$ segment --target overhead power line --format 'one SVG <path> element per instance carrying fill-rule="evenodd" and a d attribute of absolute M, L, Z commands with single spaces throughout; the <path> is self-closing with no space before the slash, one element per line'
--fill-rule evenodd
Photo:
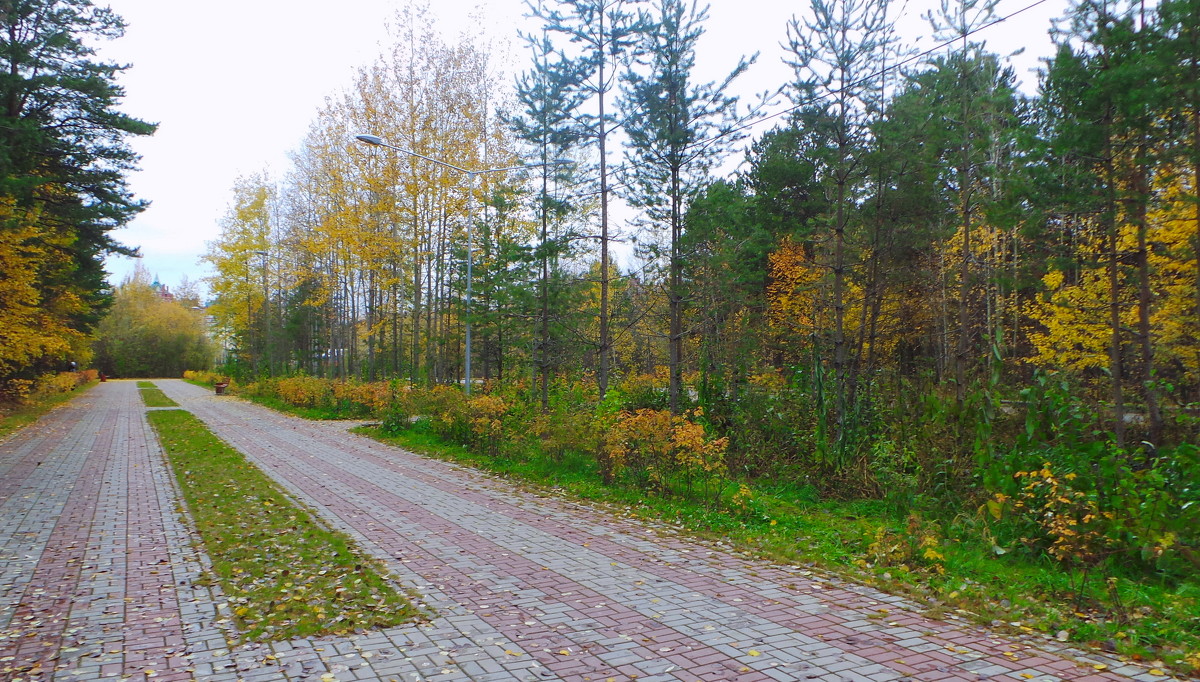
<path fill-rule="evenodd" d="M 882 68 L 842 87 L 813 97 L 787 108 L 759 118 L 728 130 L 713 138 L 704 142 L 702 146 L 707 146 L 726 136 L 751 128 L 765 122 L 785 115 L 878 78 L 890 72 L 926 58 L 950 45 L 1008 20 L 1047 2 L 1049 0 L 1038 0 L 1018 10 L 980 26 L 964 34 L 945 41 L 921 52 L 916 53 L 894 64 Z"/>

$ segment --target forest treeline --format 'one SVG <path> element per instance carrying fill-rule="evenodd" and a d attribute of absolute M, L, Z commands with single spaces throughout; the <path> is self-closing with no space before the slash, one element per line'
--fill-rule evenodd
<path fill-rule="evenodd" d="M 781 31 L 795 79 L 779 91 L 792 103 L 779 125 L 752 141 L 739 172 L 724 178 L 712 174 L 762 112 L 728 93 L 749 62 L 735 63 L 725 81 L 697 84 L 692 71 L 705 14 L 694 6 L 673 0 L 608 6 L 574 0 L 530 7 L 542 30 L 525 37 L 532 63 L 512 86 L 494 78 L 488 49 L 467 39 L 448 44 L 419 7 L 399 14 L 394 49 L 360 71 L 347 91 L 327 101 L 281 182 L 264 174 L 240 180 L 219 240 L 209 245 L 219 317 L 242 371 L 404 379 L 420 385 L 463 381 L 465 328 L 473 330 L 475 378 L 499 380 L 593 371 L 603 394 L 612 377 L 668 368 L 671 407 L 678 412 L 696 393 L 733 395 L 752 373 L 770 370 L 821 381 L 831 447 L 854 446 L 864 411 L 901 382 L 964 404 L 974 394 L 1029 385 L 1036 371 L 1055 372 L 1103 407 L 1117 444 L 1179 442 L 1178 424 L 1200 398 L 1200 278 L 1195 180 L 1200 169 L 1197 9 L 1182 0 L 1147 9 L 1137 4 L 1078 2 L 1059 29 L 1036 96 L 1020 93 L 1007 61 L 985 49 L 975 32 L 999 17 L 985 2 L 949 3 L 928 17 L 942 48 L 917 61 L 893 31 L 886 1 L 821 0 Z M 617 229 L 608 216 L 615 196 L 637 209 L 635 219 Z M 369 147 L 354 139 L 364 131 L 400 148 Z M 619 267 L 611 254 L 615 242 L 631 257 Z"/>
<path fill-rule="evenodd" d="M 531 61 L 512 83 L 497 78 L 489 48 L 468 38 L 447 42 L 420 7 L 398 14 L 393 45 L 319 112 L 284 178 L 253 174 L 237 183 L 220 238 L 209 246 L 215 314 L 230 349 L 225 373 L 242 378 L 301 375 L 431 388 L 465 383 L 469 348 L 473 389 L 518 393 L 548 416 L 565 394 L 585 406 L 598 424 L 622 423 L 652 409 L 704 427 L 732 473 L 808 480 L 825 494 L 888 496 L 952 507 L 989 500 L 993 514 L 1061 483 L 1080 495 L 1071 526 L 1109 522 L 1096 537 L 1116 537 L 1150 561 L 1165 554 L 1197 566 L 1197 425 L 1200 421 L 1200 202 L 1200 3 L 1189 0 L 1158 4 L 1077 1 L 1055 31 L 1056 51 L 1045 63 L 1036 95 L 1021 92 L 1008 60 L 985 49 L 978 31 L 1000 18 L 998 6 L 980 1 L 947 3 L 927 16 L 940 47 L 919 58 L 894 30 L 887 0 L 813 0 L 807 12 L 778 28 L 793 75 L 774 100 L 744 102 L 731 93 L 754 59 L 729 64 L 726 78 L 702 83 L 693 72 L 706 12 L 680 0 L 639 3 L 558 0 L 528 5 L 536 29 L 522 37 Z M 716 169 L 749 144 L 739 171 L 720 177 Z M 752 125 L 770 114 L 778 125 L 750 140 Z M 636 216 L 617 225 L 611 210 L 618 201 Z M 588 439 L 602 464 L 613 449 Z M 580 382 L 595 386 L 594 399 L 576 392 Z"/>

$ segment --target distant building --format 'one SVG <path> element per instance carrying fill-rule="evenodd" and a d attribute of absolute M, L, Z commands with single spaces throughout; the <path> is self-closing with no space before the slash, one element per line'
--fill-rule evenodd
<path fill-rule="evenodd" d="M 175 297 L 173 293 L 170 292 L 168 286 L 160 283 L 156 278 L 155 281 L 151 284 L 151 288 L 161 299 L 168 301 L 174 301 Z"/>

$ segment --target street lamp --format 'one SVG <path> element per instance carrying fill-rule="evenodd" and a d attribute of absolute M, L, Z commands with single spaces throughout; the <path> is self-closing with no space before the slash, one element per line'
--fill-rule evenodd
<path fill-rule="evenodd" d="M 468 176 L 470 193 L 468 200 L 467 233 L 467 268 L 465 301 L 466 313 L 464 318 L 465 336 L 465 356 L 464 360 L 465 392 L 471 394 L 472 373 L 471 366 L 472 346 L 472 337 L 470 320 L 472 304 L 473 256 L 473 235 L 474 203 L 472 198 L 476 187 L 476 177 L 482 174 L 503 172 L 557 165 L 568 164 L 569 160 L 561 159 L 545 162 L 474 170 L 465 168 L 388 143 L 378 136 L 371 134 L 357 134 L 356 139 L 367 144 L 384 147 L 408 155 L 426 160 Z"/>
<path fill-rule="evenodd" d="M 261 257 L 262 261 L 264 302 L 263 311 L 264 322 L 263 351 L 266 358 L 267 372 L 268 376 L 273 374 L 273 364 L 271 336 L 271 313 L 269 297 L 268 276 L 268 261 L 269 255 L 267 251 L 257 250 L 251 253 Z"/>

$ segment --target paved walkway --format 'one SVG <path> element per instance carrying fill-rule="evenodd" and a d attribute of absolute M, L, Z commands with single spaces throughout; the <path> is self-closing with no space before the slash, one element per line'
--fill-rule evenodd
<path fill-rule="evenodd" d="M 229 648 L 229 608 L 219 593 L 196 585 L 205 565 L 179 512 L 179 498 L 133 382 L 113 381 L 101 385 L 0 444 L 0 680 L 152 679 L 233 681 L 470 680 L 694 680 L 878 682 L 893 680 L 1162 680 L 1137 667 L 1059 647 L 1042 639 L 1012 640 L 957 621 L 928 621 L 902 599 L 822 577 L 800 567 L 774 566 L 579 504 L 530 493 L 479 472 L 423 458 L 345 433 L 343 425 L 294 419 L 175 380 L 155 383 L 322 516 L 378 556 L 436 616 L 429 622 L 349 637 Z"/>

